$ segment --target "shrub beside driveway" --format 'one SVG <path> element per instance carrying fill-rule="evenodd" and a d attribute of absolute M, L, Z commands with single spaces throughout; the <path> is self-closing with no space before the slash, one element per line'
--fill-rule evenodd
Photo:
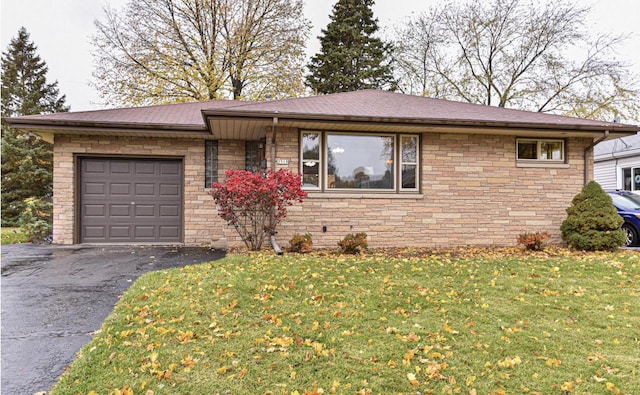
<path fill-rule="evenodd" d="M 130 390 L 137 394 L 186 393 L 306 394 L 331 393 L 458 393 L 477 394 L 532 393 L 640 393 L 640 343 L 637 330 L 640 326 L 640 256 L 634 252 L 574 254 L 564 250 L 528 254 L 517 250 L 464 250 L 433 253 L 407 251 L 351 257 L 328 254 L 274 256 L 270 254 L 235 255 L 213 263 L 146 274 L 131 287 L 93 340 L 83 350 L 51 394 L 124 393 Z"/>

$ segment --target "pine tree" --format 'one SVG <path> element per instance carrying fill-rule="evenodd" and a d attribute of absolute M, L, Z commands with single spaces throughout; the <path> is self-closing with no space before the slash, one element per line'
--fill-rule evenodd
<path fill-rule="evenodd" d="M 570 207 L 566 209 L 568 216 L 561 226 L 562 238 L 572 247 L 579 250 L 595 251 L 608 250 L 614 250 L 625 243 L 626 237 L 621 227 L 624 221 L 613 204 L 612 199 L 596 181 L 590 181 L 573 199 Z"/>
<path fill-rule="evenodd" d="M 50 207 L 49 202 L 52 196 L 52 145 L 31 132 L 12 129 L 2 124 L 2 173 L 1 194 L 2 226 L 17 226 L 19 217 L 26 207 L 26 198 L 39 207 Z M 46 75 L 48 69 L 45 63 L 36 52 L 37 48 L 29 39 L 29 35 L 25 28 L 20 28 L 17 37 L 12 39 L 6 52 L 2 52 L 2 85 L 1 89 L 2 101 L 2 117 L 8 117 L 68 111 L 69 107 L 65 106 L 65 96 L 60 96 L 57 82 L 47 84 Z M 38 217 L 46 217 L 49 222 L 51 214 L 48 210 L 38 210 Z"/>
<path fill-rule="evenodd" d="M 391 58 L 392 45 L 374 36 L 378 30 L 378 19 L 374 18 L 372 8 L 375 0 L 339 0 L 334 6 L 330 22 L 319 38 L 321 42 L 321 51 L 313 57 L 308 67 L 310 72 L 306 79 L 307 85 L 317 93 L 323 94 L 358 90 L 363 89 L 384 89 L 395 90 L 397 85 L 393 75 L 393 70 Z"/>

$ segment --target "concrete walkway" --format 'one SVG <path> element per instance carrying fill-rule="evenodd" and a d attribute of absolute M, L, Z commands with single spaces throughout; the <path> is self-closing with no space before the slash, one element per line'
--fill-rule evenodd
<path fill-rule="evenodd" d="M 38 392 L 50 390 L 64 370 L 74 360 L 76 352 L 92 338 L 92 333 L 99 329 L 102 322 L 110 313 L 118 299 L 140 275 L 150 271 L 212 261 L 224 257 L 224 252 L 205 248 L 165 246 L 108 246 L 100 247 L 18 244 L 1 246 L 1 327 L 1 393 L 8 395 L 31 395 Z"/>

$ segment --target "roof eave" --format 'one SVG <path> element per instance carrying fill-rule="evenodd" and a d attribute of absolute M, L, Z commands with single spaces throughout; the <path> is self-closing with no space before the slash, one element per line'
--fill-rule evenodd
<path fill-rule="evenodd" d="M 31 119 L 10 118 L 2 120 L 9 126 L 16 129 L 30 130 L 42 136 L 47 141 L 51 141 L 50 135 L 99 135 L 122 136 L 165 137 L 194 138 L 210 138 L 211 135 L 208 129 L 203 125 L 167 124 L 152 124 L 96 122 L 75 122 L 61 121 L 51 122 L 35 121 Z"/>
<path fill-rule="evenodd" d="M 542 132 L 546 131 L 551 133 L 566 132 L 577 132 L 583 134 L 598 136 L 606 131 L 610 134 L 609 138 L 621 137 L 635 134 L 640 130 L 638 126 L 622 124 L 605 123 L 596 125 L 519 122 L 490 121 L 478 120 L 465 120 L 410 118 L 375 117 L 316 114 L 309 114 L 272 111 L 261 111 L 217 110 L 203 110 L 203 117 L 211 129 L 211 120 L 245 120 L 263 125 L 268 119 L 277 118 L 280 125 L 287 122 L 291 125 L 313 122 L 340 125 L 354 124 L 387 125 L 414 127 L 437 128 L 449 129 L 453 128 L 494 129 L 498 128 L 511 130 L 515 133 L 531 130 Z M 211 130 L 212 134 L 215 135 L 215 131 Z"/>

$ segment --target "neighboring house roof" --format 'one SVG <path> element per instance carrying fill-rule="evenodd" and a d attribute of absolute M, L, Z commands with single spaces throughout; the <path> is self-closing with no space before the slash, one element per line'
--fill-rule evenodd
<path fill-rule="evenodd" d="M 562 136 L 599 136 L 608 130 L 612 137 L 628 135 L 640 131 L 639 126 L 566 117 L 556 115 L 442 100 L 377 90 L 363 90 L 326 95 L 261 102 L 215 101 L 81 112 L 73 112 L 11 118 L 4 120 L 11 126 L 55 133 L 140 134 L 158 134 L 178 137 L 205 136 L 209 138 L 240 139 L 255 139 L 264 136 L 266 127 L 278 125 L 314 129 L 319 128 L 324 129 L 409 132 L 424 131 L 440 132 L 444 131 L 498 133 L 521 135 L 558 133 Z"/>
<path fill-rule="evenodd" d="M 594 158 L 596 162 L 615 159 L 637 156 L 640 161 L 640 134 L 628 136 L 601 142 L 594 147 Z"/>

